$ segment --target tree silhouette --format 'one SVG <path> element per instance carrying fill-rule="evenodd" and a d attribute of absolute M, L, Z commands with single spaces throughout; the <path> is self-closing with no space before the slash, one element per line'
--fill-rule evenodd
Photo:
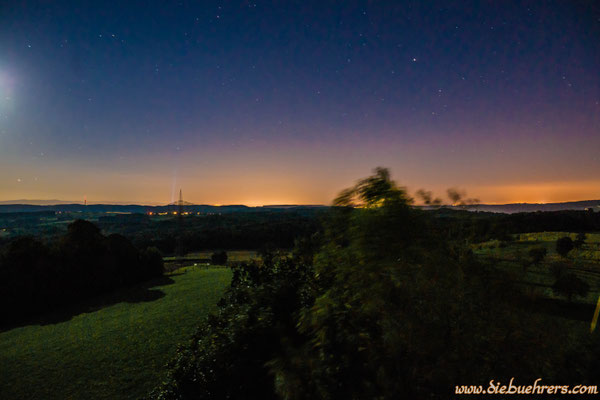
<path fill-rule="evenodd" d="M 556 243 L 556 250 L 559 255 L 563 257 L 567 257 L 568 253 L 574 248 L 574 244 L 571 238 L 567 236 L 558 239 Z"/>
<path fill-rule="evenodd" d="M 476 198 L 466 198 L 466 191 L 460 191 L 456 188 L 448 188 L 447 191 L 447 195 L 451 202 L 451 206 L 457 206 L 463 208 L 477 204 L 481 201 Z"/>
<path fill-rule="evenodd" d="M 431 191 L 427 191 L 423 189 L 420 189 L 416 192 L 416 196 L 421 199 L 426 206 L 429 206 L 438 207 L 442 205 L 442 200 L 439 198 L 434 198 L 432 193 Z"/>

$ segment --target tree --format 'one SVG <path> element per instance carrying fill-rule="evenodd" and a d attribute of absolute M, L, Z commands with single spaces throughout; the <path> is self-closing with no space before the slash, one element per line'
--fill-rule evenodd
<path fill-rule="evenodd" d="M 100 293 L 105 293 L 120 287 L 136 283 L 163 274 L 163 262 L 160 253 L 150 249 L 141 253 L 125 236 L 115 234 L 105 237 L 95 225 L 87 221 L 77 220 L 69 225 L 67 233 L 55 242 L 47 245 L 32 237 L 19 237 L 9 242 L 0 252 L 0 312 L 2 325 L 67 304 L 72 304 Z"/>
<path fill-rule="evenodd" d="M 547 252 L 546 248 L 542 247 L 534 247 L 529 250 L 529 256 L 532 264 L 534 265 L 538 265 L 545 257 L 547 253 Z"/>
<path fill-rule="evenodd" d="M 571 238 L 567 236 L 558 239 L 556 243 L 556 250 L 559 255 L 566 258 L 568 254 L 574 247 L 574 246 L 573 242 Z"/>
<path fill-rule="evenodd" d="M 146 276 L 151 277 L 157 277 L 163 275 L 164 271 L 164 263 L 162 255 L 160 251 L 155 247 L 149 247 L 141 253 L 142 264 L 145 268 L 145 272 Z"/>
<path fill-rule="evenodd" d="M 466 198 L 466 191 L 460 191 L 455 188 L 448 188 L 447 191 L 447 195 L 451 202 L 451 205 L 456 206 L 463 208 L 469 206 L 479 204 L 480 200 L 476 198 Z"/>
<path fill-rule="evenodd" d="M 275 381 L 269 371 L 271 361 L 283 352 L 286 347 L 304 339 L 295 334 L 298 310 L 311 305 L 312 299 L 307 288 L 312 280 L 312 268 L 292 260 L 275 256 L 269 268 L 255 261 L 232 266 L 233 276 L 230 287 L 219 302 L 217 312 L 204 321 L 191 341 L 186 345 L 178 348 L 176 356 L 168 365 L 167 378 L 152 394 L 152 398 L 161 400 L 206 399 L 253 399 L 276 400 Z"/>
<path fill-rule="evenodd" d="M 387 170 L 378 168 L 372 176 L 343 191 L 334 203 L 331 218 L 326 224 L 322 248 L 315 257 L 315 304 L 301 311 L 298 326 L 300 335 L 307 338 L 305 342 L 290 345 L 270 363 L 279 396 L 286 400 L 347 398 L 351 399 L 368 398 L 386 399 L 407 398 L 448 398 L 448 387 L 461 380 L 481 380 L 490 374 L 530 376 L 547 362 L 546 356 L 528 347 L 537 343 L 549 350 L 549 343 L 559 343 L 547 337 L 555 334 L 548 330 L 541 341 L 538 325 L 528 318 L 538 318 L 510 305 L 521 295 L 496 268 L 480 264 L 463 244 L 448 242 L 428 228 L 436 222 L 427 219 L 428 214 L 410 207 L 411 201 L 404 190 L 392 181 Z M 527 356 L 517 355 L 513 348 L 527 350 Z"/>
<path fill-rule="evenodd" d="M 569 302 L 573 301 L 572 300 L 573 296 L 584 297 L 588 294 L 590 287 L 586 282 L 582 280 L 573 273 L 567 273 L 558 278 L 554 284 L 552 289 L 555 294 L 566 296 Z"/>
<path fill-rule="evenodd" d="M 416 193 L 416 196 L 421 199 L 426 206 L 438 207 L 442 205 L 442 200 L 439 198 L 434 198 L 432 193 L 431 191 L 427 191 L 423 189 L 419 189 Z"/>
<path fill-rule="evenodd" d="M 576 237 L 576 240 L 573 242 L 574 248 L 578 249 L 582 247 L 585 242 L 586 238 L 586 234 L 582 232 L 579 232 Z"/>
<path fill-rule="evenodd" d="M 213 252 L 211 256 L 211 264 L 214 265 L 226 265 L 228 257 L 226 252 L 224 251 L 216 251 L 218 252 Z"/>

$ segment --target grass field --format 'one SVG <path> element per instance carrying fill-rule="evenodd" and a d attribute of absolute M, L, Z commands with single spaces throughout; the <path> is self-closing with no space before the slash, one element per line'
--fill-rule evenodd
<path fill-rule="evenodd" d="M 250 261 L 251 259 L 255 259 L 260 258 L 255 251 L 243 250 L 231 250 L 227 251 L 228 261 L 233 262 L 239 262 Z M 182 259 L 183 261 L 190 260 L 196 260 L 201 259 L 206 260 L 210 260 L 213 253 L 213 251 L 205 251 L 201 252 L 197 252 L 189 253 L 182 257 L 164 257 L 165 262 L 175 261 Z"/>
<path fill-rule="evenodd" d="M 47 316 L 36 324 L 16 328 L 0 333 L 0 399 L 133 399 L 146 394 L 160 382 L 164 364 L 172 357 L 178 343 L 188 339 L 205 315 L 213 309 L 231 278 L 230 270 L 223 268 L 186 268 L 149 283 L 105 296 L 85 305 L 86 313 L 79 310 L 67 310 Z"/>

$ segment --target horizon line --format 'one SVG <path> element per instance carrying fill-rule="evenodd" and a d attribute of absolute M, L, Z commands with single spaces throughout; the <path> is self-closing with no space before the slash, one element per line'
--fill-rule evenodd
<path fill-rule="evenodd" d="M 161 207 L 173 205 L 173 203 L 161 203 L 155 202 L 147 203 L 143 203 L 120 201 L 116 202 L 106 201 L 89 202 L 85 203 L 80 201 L 73 201 L 53 199 L 46 200 L 40 199 L 18 199 L 16 200 L 0 200 L 0 206 L 13 205 L 48 206 L 81 205 L 101 205 L 132 206 Z M 202 206 L 219 207 L 242 206 L 251 208 L 256 207 L 301 207 L 305 206 L 318 207 L 327 207 L 332 206 L 327 204 L 303 203 L 289 204 L 291 203 L 277 203 L 257 205 L 249 205 L 241 203 L 222 204 L 194 203 L 190 203 L 185 206 Z M 578 203 L 600 201 L 600 199 L 587 199 L 585 200 L 574 200 L 558 202 L 520 202 L 498 203 L 479 203 L 466 205 L 467 207 L 488 206 L 526 205 L 544 205 L 557 204 Z M 439 207 L 457 207 L 456 205 L 448 204 L 443 204 Z M 414 204 L 417 206 L 428 206 L 424 204 Z M 46 202 L 46 204 L 36 204 L 36 202 Z"/>

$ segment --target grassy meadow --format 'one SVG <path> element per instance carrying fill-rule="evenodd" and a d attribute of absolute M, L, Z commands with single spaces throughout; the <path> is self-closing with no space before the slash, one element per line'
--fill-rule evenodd
<path fill-rule="evenodd" d="M 249 261 L 252 259 L 257 259 L 261 258 L 258 256 L 256 251 L 246 250 L 227 250 L 228 262 L 240 262 Z M 209 262 L 214 251 L 202 251 L 200 252 L 193 252 L 189 253 L 182 257 L 164 257 L 165 262 L 170 262 L 179 260 L 183 260 L 185 262 L 201 260 Z"/>
<path fill-rule="evenodd" d="M 54 313 L 30 324 L 14 328 L 0 333 L 0 399 L 133 399 L 146 394 L 160 382 L 165 364 L 174 354 L 178 343 L 185 341 L 192 335 L 202 318 L 214 309 L 231 278 L 230 269 L 186 267 L 153 281 L 104 296 L 77 308 Z"/>
<path fill-rule="evenodd" d="M 600 294 L 600 233 L 588 233 L 584 244 L 578 249 L 571 250 L 566 258 L 562 258 L 556 251 L 556 242 L 560 237 L 568 236 L 574 241 L 577 234 L 570 232 L 537 232 L 516 234 L 513 241 L 505 241 L 493 240 L 471 246 L 476 255 L 497 261 L 499 267 L 508 272 L 513 274 L 516 279 L 529 286 L 537 294 L 550 299 L 559 299 L 551 290 L 554 280 L 550 267 L 553 262 L 565 262 L 569 265 L 568 269 L 590 285 L 590 290 L 587 296 L 576 300 L 581 303 L 595 304 Z M 543 247 L 547 250 L 547 254 L 542 262 L 537 265 L 531 265 L 525 271 L 520 261 L 527 258 L 529 250 L 538 247 Z"/>

